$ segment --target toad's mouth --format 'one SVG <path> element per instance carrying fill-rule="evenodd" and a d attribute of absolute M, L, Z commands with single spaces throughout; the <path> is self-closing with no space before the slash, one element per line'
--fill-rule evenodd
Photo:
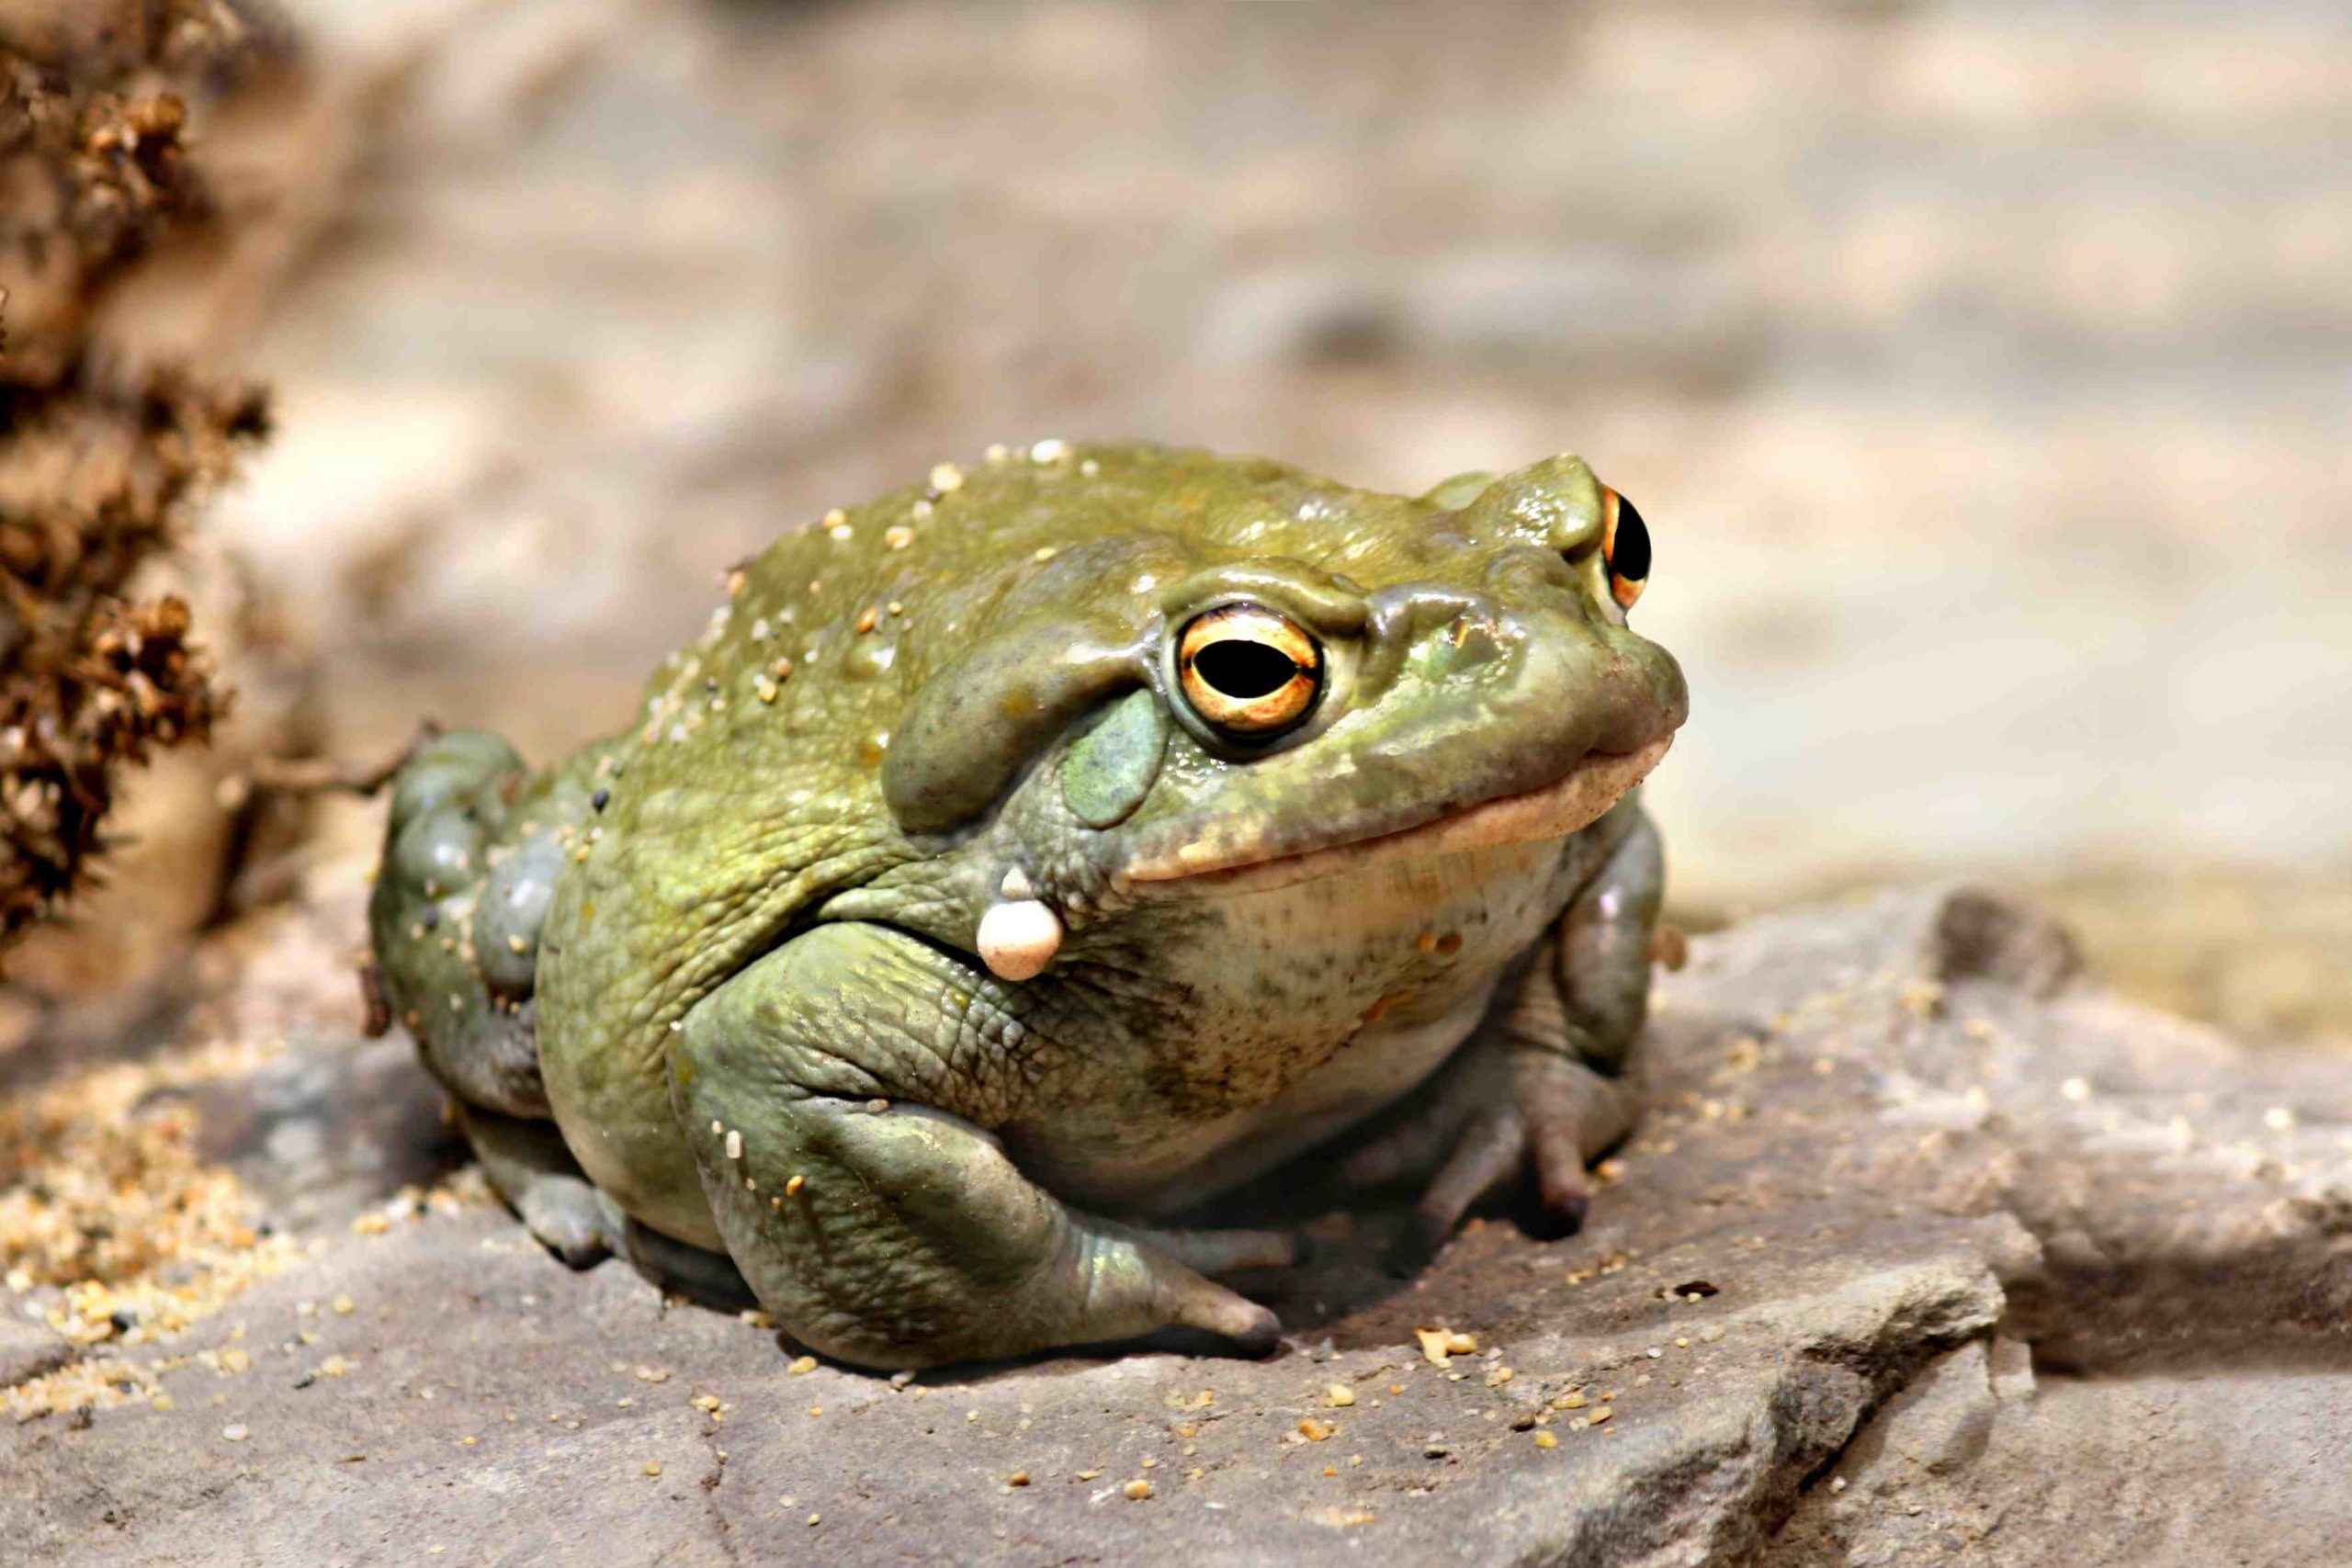
<path fill-rule="evenodd" d="M 1375 860 L 1453 854 L 1496 846 L 1563 839 L 1597 820 L 1663 760 L 1672 741 L 1670 733 L 1631 752 L 1589 752 L 1559 779 L 1532 790 L 1494 797 L 1410 827 L 1299 852 L 1266 855 L 1242 846 L 1196 841 L 1126 869 L 1125 879 L 1134 884 L 1213 878 L 1222 886 L 1281 886 L 1348 873 Z"/>

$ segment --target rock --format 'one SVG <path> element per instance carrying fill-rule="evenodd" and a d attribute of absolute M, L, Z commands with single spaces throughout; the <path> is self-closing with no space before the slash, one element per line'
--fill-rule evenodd
<path fill-rule="evenodd" d="M 204 1118 L 204 1150 L 236 1172 L 278 1222 L 292 1227 L 348 1224 L 358 1213 L 401 1188 L 426 1185 L 466 1154 L 461 1141 L 444 1119 L 445 1094 L 420 1068 L 405 1035 L 379 1039 L 313 1038 L 238 1079 L 204 1084 L 196 1095 Z"/>
<path fill-rule="evenodd" d="M 2334 1367 L 2188 1367 L 2169 1376 L 2053 1380 L 2026 1413 L 2004 1403 L 1992 1416 L 1986 1450 L 1965 1469 L 1939 1474 L 1891 1467 L 1883 1453 L 1863 1457 L 1875 1431 L 1866 1430 L 1838 1471 L 1844 1488 L 1815 1487 L 1764 1561 L 1775 1568 L 1839 1568 L 1932 1562 L 1939 1568 L 1998 1568 L 2049 1562 L 2099 1568 L 2143 1564 L 2242 1563 L 2301 1567 L 2341 1562 L 2352 1531 L 2352 1506 L 2333 1481 L 2352 1460 L 2344 1415 L 2352 1405 L 2352 1381 L 2339 1357 Z"/>
<path fill-rule="evenodd" d="M 1314 1213 L 1315 1264 L 1263 1283 L 1291 1337 L 1265 1362 L 1195 1357 L 1167 1347 L 890 1379 L 824 1365 L 800 1374 L 773 1332 L 662 1296 L 619 1264 L 570 1273 L 481 1198 L 407 1207 L 381 1227 L 306 1221 L 311 1254 L 164 1348 L 245 1352 L 156 1373 L 172 1410 L 133 1403 L 0 1431 L 0 1471 L 36 1481 L 0 1491 L 0 1529 L 26 1563 L 423 1561 L 570 1562 L 592 1542 L 601 1564 L 1195 1560 L 1220 1562 L 1576 1561 L 1578 1564 L 2316 1562 L 2352 1523 L 2352 1504 L 2323 1479 L 2346 1472 L 2352 1101 L 2338 1064 L 2236 1049 L 2209 1033 L 2118 1002 L 2056 962 L 2064 936 L 2028 913 L 1963 891 L 1931 889 L 1761 919 L 1696 942 L 1686 971 L 1663 980 L 1651 1043 L 1654 1111 L 1611 1165 L 1583 1235 L 1536 1241 L 1501 1219 L 1476 1223 L 1413 1280 L 1378 1267 L 1401 1212 Z M 395 1076 L 373 1047 L 323 1029 L 255 1089 L 279 1113 L 220 1121 L 215 1156 L 235 1165 L 296 1117 L 311 1130 L 300 1187 L 269 1201 L 297 1215 L 307 1193 L 363 1191 L 331 1158 L 348 1140 L 335 1094 L 384 1165 Z M 1471 1334 L 1478 1349 L 1425 1360 L 1418 1328 Z M 1261 1201 L 1311 1187 L 1316 1159 Z"/>
<path fill-rule="evenodd" d="M 15 1385 L 62 1367 L 74 1359 L 77 1349 L 73 1344 L 39 1323 L 0 1315 L 0 1386 Z"/>
<path fill-rule="evenodd" d="M 1921 1474 L 1946 1474 L 1978 1458 L 1987 1446 L 1996 1405 L 1985 1340 L 1973 1340 L 1928 1363 L 1887 1405 L 1849 1450 L 1845 1470 L 1868 1472 L 1883 1485 L 1901 1485 Z"/>
<path fill-rule="evenodd" d="M 2030 1345 L 2001 1336 L 1992 1341 L 1988 1353 L 1988 1376 L 1996 1399 L 2007 1402 L 2022 1401 L 2032 1397 L 2037 1388 L 2032 1364 Z"/>

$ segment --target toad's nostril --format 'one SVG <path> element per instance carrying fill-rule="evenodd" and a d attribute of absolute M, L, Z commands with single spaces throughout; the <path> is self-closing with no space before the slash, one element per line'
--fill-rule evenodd
<path fill-rule="evenodd" d="M 1460 659 L 1453 640 L 1457 624 L 1474 621 L 1493 622 L 1496 602 L 1487 596 L 1440 583 L 1424 581 L 1385 588 L 1369 596 L 1371 614 L 1363 663 L 1354 679 L 1358 705 L 1376 702 L 1408 668 L 1427 675 L 1436 669 L 1453 669 Z"/>

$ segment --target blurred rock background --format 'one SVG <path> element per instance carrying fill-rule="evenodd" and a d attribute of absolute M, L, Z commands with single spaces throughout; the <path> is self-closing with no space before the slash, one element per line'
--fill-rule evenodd
<path fill-rule="evenodd" d="M 1643 505 L 1660 557 L 1640 618 L 1690 671 L 1695 718 L 1654 785 L 1684 919 L 1702 923 L 1864 881 L 1952 870 L 2036 892 L 2072 917 L 2111 976 L 2250 1038 L 2352 1041 L 2352 17 L 2325 4 L 1367 5 L 766 4 L 733 0 L 285 0 L 288 66 L 195 119 L 196 154 L 241 220 L 231 241 L 155 269 L 118 304 L 147 352 L 190 355 L 273 384 L 277 434 L 208 518 L 208 548 L 266 608 L 283 707 L 323 751 L 362 758 L 394 747 L 422 716 L 502 728 L 542 757 L 620 722 L 651 661 L 702 624 L 724 568 L 784 529 L 995 440 L 1137 435 L 1259 451 L 1396 489 L 1573 448 Z M 291 874 L 345 875 L 371 849 L 372 812 L 333 806 L 294 861 L 242 868 L 256 897 Z M 134 850 L 89 930 L 152 910 Z"/>

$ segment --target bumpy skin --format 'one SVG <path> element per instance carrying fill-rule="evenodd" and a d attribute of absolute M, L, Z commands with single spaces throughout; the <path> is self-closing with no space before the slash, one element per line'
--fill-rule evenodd
<path fill-rule="evenodd" d="M 722 1252 L 795 1337 L 842 1359 L 891 1369 L 1125 1337 L 1181 1325 L 1268 1347 L 1272 1316 L 1204 1276 L 1290 1255 L 1279 1235 L 1154 1231 L 1138 1221 L 1205 1199 L 1381 1111 L 1432 1078 L 1428 1114 L 1353 1156 L 1365 1180 L 1438 1167 L 1421 1213 L 1435 1240 L 1482 1194 L 1532 1166 L 1555 1209 L 1581 1213 L 1585 1164 L 1629 1124 L 1626 1055 L 1642 1024 L 1661 874 L 1657 840 L 1630 792 L 1685 716 L 1685 688 L 1671 658 L 1626 628 L 1601 554 L 1603 491 L 1579 461 L 1560 457 L 1498 479 L 1466 475 L 1418 500 L 1355 491 L 1275 464 L 1135 446 L 1005 455 L 784 538 L 740 572 L 704 638 L 667 662 L 632 728 L 535 777 L 494 738 L 445 736 L 401 773 L 370 923 L 389 998 L 467 1114 L 492 1176 L 544 1239 L 578 1261 L 607 1247 Z M 1239 601 L 1268 606 L 1313 632 L 1326 666 L 1312 715 L 1272 744 L 1237 744 L 1185 698 L 1173 640 L 1199 612 Z M 1041 973 L 1009 980 L 981 960 L 983 919 L 1046 936 Z"/>

